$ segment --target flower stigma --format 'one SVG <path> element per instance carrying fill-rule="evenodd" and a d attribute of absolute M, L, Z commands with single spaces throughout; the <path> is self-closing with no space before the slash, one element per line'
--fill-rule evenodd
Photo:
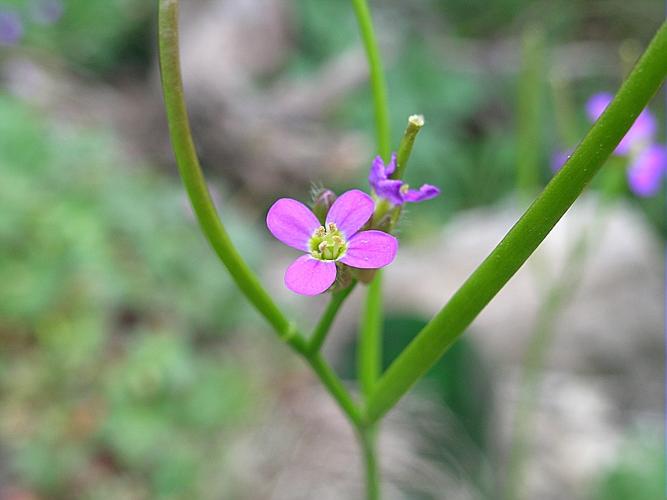
<path fill-rule="evenodd" d="M 325 226 L 320 226 L 314 233 L 309 242 L 309 248 L 312 257 L 319 260 L 328 261 L 333 261 L 337 260 L 344 255 L 347 249 L 347 244 L 342 234 L 338 229 L 335 223 L 330 222 Z"/>

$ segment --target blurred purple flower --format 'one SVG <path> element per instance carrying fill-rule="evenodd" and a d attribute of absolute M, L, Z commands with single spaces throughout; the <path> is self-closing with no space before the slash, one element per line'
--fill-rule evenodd
<path fill-rule="evenodd" d="M 652 196 L 660 190 L 661 180 L 667 169 L 667 146 L 655 143 L 655 136 L 657 129 L 657 121 L 648 109 L 644 109 L 616 148 L 614 154 L 628 157 L 630 161 L 627 174 L 629 188 L 638 196 L 643 197 Z M 586 112 L 589 119 L 594 122 L 601 116 L 613 98 L 611 94 L 603 92 L 592 95 L 586 103 Z M 552 169 L 555 173 L 560 169 L 571 154 L 571 150 L 567 152 L 557 152 L 552 157 Z"/>
<path fill-rule="evenodd" d="M 23 25 L 18 14 L 9 10 L 0 10 L 0 45 L 14 45 L 18 43 L 22 37 L 24 32 Z"/>
<path fill-rule="evenodd" d="M 398 240 L 393 236 L 378 230 L 359 231 L 374 213 L 374 202 L 370 196 L 358 190 L 352 190 L 343 194 L 334 201 L 327 214 L 325 224 L 321 225 L 314 213 L 303 204 L 295 200 L 286 198 L 280 199 L 273 204 L 267 215 L 266 222 L 269 230 L 280 242 L 307 253 L 294 261 L 286 270 L 285 281 L 287 288 L 298 294 L 307 295 L 317 295 L 328 290 L 337 278 L 337 261 L 355 268 L 368 269 L 378 269 L 390 264 L 395 258 L 398 247 Z"/>
<path fill-rule="evenodd" d="M 573 151 L 571 148 L 566 151 L 557 151 L 552 154 L 550 166 L 553 173 L 555 173 L 559 171 L 565 163 L 570 157 Z"/>
<path fill-rule="evenodd" d="M 394 205 L 401 205 L 407 202 L 419 202 L 434 198 L 440 194 L 439 188 L 428 184 L 422 185 L 418 190 L 410 189 L 408 185 L 401 180 L 389 178 L 396 168 L 396 154 L 393 153 L 389 164 L 385 166 L 383 159 L 378 155 L 372 163 L 369 175 L 369 182 L 372 188 L 379 198 L 384 198 Z"/>
<path fill-rule="evenodd" d="M 636 195 L 642 197 L 649 197 L 655 195 L 660 189 L 662 177 L 667 169 L 667 146 L 657 144 L 653 144 L 641 152 L 630 165 L 627 173 L 629 186 Z"/>
<path fill-rule="evenodd" d="M 657 123 L 655 118 L 648 109 L 644 109 L 616 148 L 614 153 L 618 155 L 627 155 L 634 151 L 638 151 L 649 145 L 652 141 L 657 129 Z M 586 110 L 589 120 L 592 122 L 596 121 L 602 114 L 613 98 L 610 93 L 603 92 L 592 95 L 586 103 Z"/>
<path fill-rule="evenodd" d="M 34 21 L 43 25 L 50 25 L 56 23 L 62 16 L 65 9 L 61 0 L 34 0 L 34 4 L 32 10 L 33 14 L 32 16 Z"/>

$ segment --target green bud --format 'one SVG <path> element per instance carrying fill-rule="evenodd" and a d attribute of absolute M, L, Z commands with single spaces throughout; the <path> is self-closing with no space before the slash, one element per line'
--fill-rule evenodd
<path fill-rule="evenodd" d="M 324 188 L 319 188 L 313 192 L 313 198 L 312 210 L 320 222 L 320 223 L 324 224 L 328 212 L 331 206 L 337 198 L 336 194 L 331 190 Z"/>

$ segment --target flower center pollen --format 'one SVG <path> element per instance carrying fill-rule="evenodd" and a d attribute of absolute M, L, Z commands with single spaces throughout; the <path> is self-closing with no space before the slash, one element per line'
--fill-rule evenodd
<path fill-rule="evenodd" d="M 335 223 L 331 222 L 324 226 L 320 226 L 314 233 L 309 242 L 309 247 L 311 256 L 319 260 L 330 261 L 334 261 L 338 259 L 344 254 L 347 249 L 347 244 L 342 234 L 337 228 Z"/>

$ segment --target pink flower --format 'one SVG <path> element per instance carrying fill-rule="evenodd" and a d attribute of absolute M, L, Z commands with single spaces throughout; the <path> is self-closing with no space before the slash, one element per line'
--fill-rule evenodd
<path fill-rule="evenodd" d="M 390 264 L 396 256 L 398 245 L 397 239 L 393 236 L 378 230 L 359 231 L 371 217 L 374 211 L 374 202 L 370 196 L 358 190 L 351 190 L 338 197 L 327 213 L 325 224 L 321 225 L 317 218 L 310 209 L 296 200 L 284 198 L 275 202 L 269 210 L 266 221 L 269 230 L 280 242 L 307 253 L 294 261 L 287 269 L 285 275 L 285 284 L 291 291 L 304 295 L 316 295 L 324 292 L 336 281 L 337 263 L 357 268 L 368 269 L 378 269 Z"/>

